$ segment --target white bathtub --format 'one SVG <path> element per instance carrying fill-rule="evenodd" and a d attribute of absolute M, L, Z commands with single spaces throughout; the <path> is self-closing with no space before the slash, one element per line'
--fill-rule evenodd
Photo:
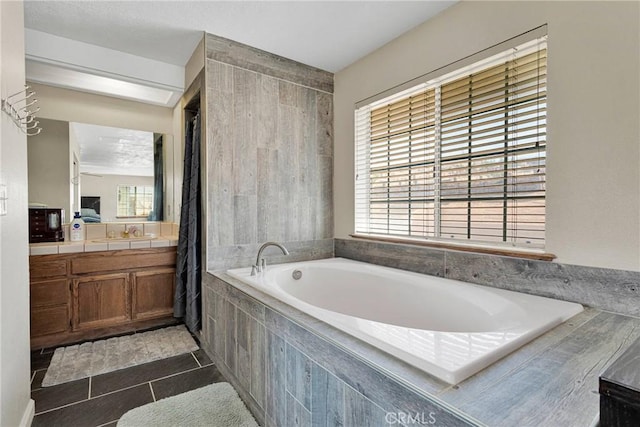
<path fill-rule="evenodd" d="M 583 310 L 582 306 L 578 304 L 409 272 L 340 258 L 269 266 L 266 271 L 250 277 L 250 268 L 228 270 L 228 274 L 298 309 L 401 359 L 450 384 L 458 383 Z M 296 269 L 303 274 L 298 280 L 291 277 Z"/>

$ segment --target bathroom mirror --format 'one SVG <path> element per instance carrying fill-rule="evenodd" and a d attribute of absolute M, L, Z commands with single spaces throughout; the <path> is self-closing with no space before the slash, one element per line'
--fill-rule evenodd
<path fill-rule="evenodd" d="M 42 134 L 28 138 L 29 206 L 59 207 L 65 209 L 65 222 L 70 222 L 74 212 L 80 211 L 85 222 L 136 222 L 172 220 L 173 196 L 173 139 L 171 135 L 137 130 L 45 119 L 41 119 Z"/>

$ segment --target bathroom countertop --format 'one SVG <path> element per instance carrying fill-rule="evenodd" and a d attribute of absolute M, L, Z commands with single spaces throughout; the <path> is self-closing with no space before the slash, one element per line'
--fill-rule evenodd
<path fill-rule="evenodd" d="M 178 236 L 161 236 L 153 239 L 140 239 L 136 238 L 130 239 L 99 239 L 74 242 L 69 241 L 61 242 L 35 243 L 30 244 L 30 255 L 44 255 L 104 251 L 115 250 L 136 249 L 177 246 L 178 240 Z"/>
<path fill-rule="evenodd" d="M 324 337 L 343 349 L 396 379 L 427 398 L 489 426 L 592 426 L 599 415 L 598 381 L 600 374 L 640 336 L 640 319 L 586 307 L 584 311 L 558 326 L 459 384 L 449 385 L 337 329 L 275 299 L 223 272 L 215 272 L 214 275 L 245 293 L 278 311 L 302 326 Z"/>

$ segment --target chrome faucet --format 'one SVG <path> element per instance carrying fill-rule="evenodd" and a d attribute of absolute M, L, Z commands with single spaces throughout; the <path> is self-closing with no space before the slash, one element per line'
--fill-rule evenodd
<path fill-rule="evenodd" d="M 262 258 L 262 254 L 263 250 L 270 246 L 275 246 L 279 248 L 284 255 L 289 255 L 288 250 L 282 245 L 278 243 L 274 242 L 266 242 L 260 247 L 257 255 L 256 262 L 252 267 L 251 276 L 255 276 L 256 274 L 261 272 L 265 270 L 266 266 L 266 259 Z"/>

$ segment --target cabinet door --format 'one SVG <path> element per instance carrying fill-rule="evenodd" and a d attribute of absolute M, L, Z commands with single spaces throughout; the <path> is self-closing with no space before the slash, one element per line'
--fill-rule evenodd
<path fill-rule="evenodd" d="M 130 301 L 130 282 L 128 273 L 119 273 L 73 279 L 73 330 L 106 327 L 128 322 L 131 318 Z"/>
<path fill-rule="evenodd" d="M 175 269 L 171 268 L 165 269 L 158 269 L 151 271 L 138 272 L 134 274 L 133 295 L 132 303 L 133 305 L 133 319 L 142 319 L 162 317 L 172 315 L 173 311 L 173 306 L 175 286 Z"/>

